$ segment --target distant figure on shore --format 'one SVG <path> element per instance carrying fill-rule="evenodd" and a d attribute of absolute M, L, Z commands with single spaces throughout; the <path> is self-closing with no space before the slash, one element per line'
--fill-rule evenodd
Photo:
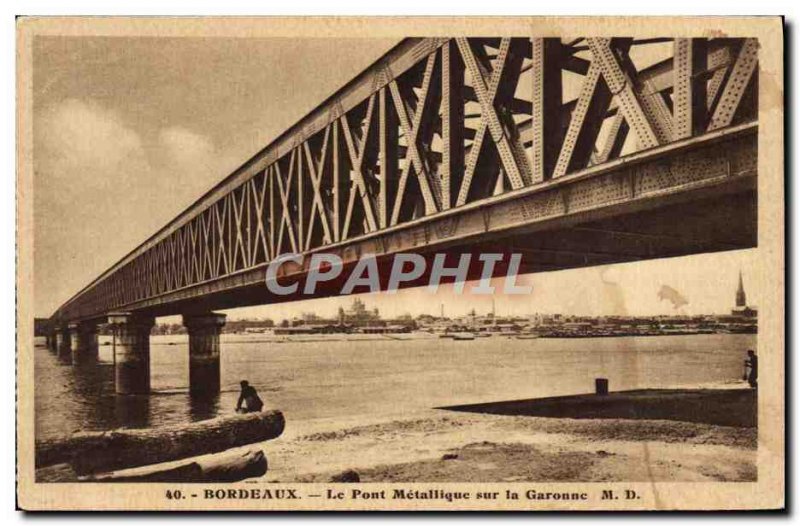
<path fill-rule="evenodd" d="M 240 397 L 239 397 L 236 408 L 236 412 L 248 413 L 261 411 L 264 404 L 253 387 L 249 385 L 248 381 L 244 380 L 240 381 L 241 390 Z M 241 406 L 244 402 L 244 407 Z"/>
<path fill-rule="evenodd" d="M 747 353 L 748 358 L 744 361 L 745 369 L 744 380 L 748 381 L 749 385 L 753 388 L 757 388 L 758 364 L 758 358 L 753 350 L 748 350 Z"/>

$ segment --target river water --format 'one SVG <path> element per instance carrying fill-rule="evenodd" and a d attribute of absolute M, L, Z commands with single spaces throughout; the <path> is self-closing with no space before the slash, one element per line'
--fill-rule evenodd
<path fill-rule="evenodd" d="M 100 365 L 80 368 L 60 362 L 58 357 L 39 345 L 35 351 L 35 405 L 37 438 L 57 436 L 80 430 L 102 430 L 120 427 L 156 427 L 234 413 L 239 381 L 246 378 L 257 389 L 268 408 L 282 409 L 289 423 L 302 420 L 400 413 L 441 406 L 593 392 L 595 377 L 609 378 L 611 390 L 734 382 L 741 380 L 745 350 L 756 347 L 756 335 L 713 334 L 707 335 L 576 339 L 545 339 L 523 340 L 500 336 L 457 342 L 447 339 L 396 340 L 377 336 L 367 340 L 346 341 L 340 340 L 275 342 L 266 340 L 264 335 L 222 335 L 221 370 L 222 393 L 212 401 L 194 401 L 188 394 L 188 342 L 186 336 L 152 336 L 151 341 L 151 381 L 153 392 L 150 396 L 115 396 L 113 381 L 113 355 L 107 337 L 100 337 Z"/>

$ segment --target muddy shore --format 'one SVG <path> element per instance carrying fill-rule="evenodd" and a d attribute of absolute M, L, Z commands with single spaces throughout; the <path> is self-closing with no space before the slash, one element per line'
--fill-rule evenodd
<path fill-rule="evenodd" d="M 482 404 L 425 410 L 412 413 L 346 419 L 322 419 L 289 425 L 281 438 L 261 444 L 269 459 L 270 467 L 262 482 L 326 482 L 341 471 L 354 470 L 363 482 L 469 482 L 532 481 L 548 482 L 601 481 L 755 481 L 757 436 L 755 392 L 738 386 L 719 389 L 642 390 L 613 394 L 602 402 L 592 395 L 554 399 L 503 401 Z"/>

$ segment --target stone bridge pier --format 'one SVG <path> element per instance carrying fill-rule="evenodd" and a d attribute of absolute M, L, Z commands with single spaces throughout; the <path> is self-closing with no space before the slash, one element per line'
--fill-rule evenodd
<path fill-rule="evenodd" d="M 108 315 L 108 321 L 113 327 L 116 335 L 115 362 L 115 389 L 117 394 L 146 394 L 150 392 L 150 333 L 155 321 L 153 317 L 127 313 L 120 313 Z"/>
<path fill-rule="evenodd" d="M 218 394 L 220 390 L 220 347 L 219 338 L 222 327 L 225 325 L 226 315 L 212 312 L 198 314 L 183 314 L 183 323 L 189 333 L 189 374 L 190 394 L 195 397 L 212 397 Z"/>
<path fill-rule="evenodd" d="M 114 363 L 115 363 L 115 389 L 117 394 L 146 394 L 150 392 L 150 332 L 155 323 L 154 317 L 131 313 L 116 313 L 108 315 L 108 323 L 114 328 L 116 340 Z M 183 322 L 189 334 L 189 387 L 191 396 L 199 398 L 216 396 L 220 390 L 220 347 L 219 336 L 226 319 L 224 314 L 212 312 L 183 314 Z M 97 325 L 71 324 L 73 363 L 78 364 L 97 359 Z"/>
<path fill-rule="evenodd" d="M 51 329 L 48 335 L 46 340 L 47 348 L 50 352 L 57 353 L 56 333 L 56 329 Z"/>
<path fill-rule="evenodd" d="M 71 355 L 72 363 L 76 365 L 84 365 L 97 363 L 99 351 L 98 343 L 97 324 L 91 322 L 72 323 L 69 326 L 71 349 Z"/>
<path fill-rule="evenodd" d="M 55 347 L 57 355 L 61 359 L 71 359 L 71 340 L 68 326 L 66 326 L 56 328 L 55 337 Z"/>

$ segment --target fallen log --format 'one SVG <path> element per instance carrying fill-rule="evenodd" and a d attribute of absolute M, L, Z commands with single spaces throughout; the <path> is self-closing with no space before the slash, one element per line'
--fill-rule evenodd
<path fill-rule="evenodd" d="M 262 476 L 267 472 L 268 466 L 267 459 L 262 450 L 249 450 L 249 451 L 216 455 L 199 461 L 202 473 L 202 482 L 235 482 L 249 478 Z"/>
<path fill-rule="evenodd" d="M 172 462 L 138 467 L 98 474 L 78 476 L 69 464 L 58 464 L 36 470 L 36 482 L 178 482 L 182 483 L 205 482 L 234 482 L 265 475 L 268 466 L 266 457 L 261 450 L 254 450 L 230 452 Z"/>
<path fill-rule="evenodd" d="M 79 432 L 65 438 L 36 441 L 36 469 L 68 462 L 79 476 L 102 472 L 110 472 L 132 467 L 166 462 L 213 453 L 278 437 L 283 431 L 285 424 L 281 411 L 266 411 L 218 418 L 161 429 L 122 429 L 103 432 Z"/>
<path fill-rule="evenodd" d="M 360 475 L 356 471 L 348 469 L 340 473 L 333 475 L 329 480 L 329 482 L 336 483 L 347 483 L 360 482 Z"/>
<path fill-rule="evenodd" d="M 172 463 L 145 466 L 107 473 L 81 477 L 77 480 L 84 482 L 235 482 L 249 478 L 263 476 L 267 471 L 268 466 L 266 457 L 260 449 L 255 450 L 228 452 L 191 459 L 187 459 L 184 463 Z"/>
<path fill-rule="evenodd" d="M 141 468 L 133 468 L 129 470 L 79 477 L 77 481 L 84 482 L 194 482 L 202 480 L 202 470 L 199 464 L 195 462 L 190 462 L 177 466 L 165 468 L 160 466 L 155 467 L 147 465 L 147 469 Z"/>
<path fill-rule="evenodd" d="M 63 463 L 59 464 L 56 464 L 35 470 L 35 480 L 37 483 L 60 482 L 74 482 L 78 480 L 78 476 L 70 464 Z"/>

